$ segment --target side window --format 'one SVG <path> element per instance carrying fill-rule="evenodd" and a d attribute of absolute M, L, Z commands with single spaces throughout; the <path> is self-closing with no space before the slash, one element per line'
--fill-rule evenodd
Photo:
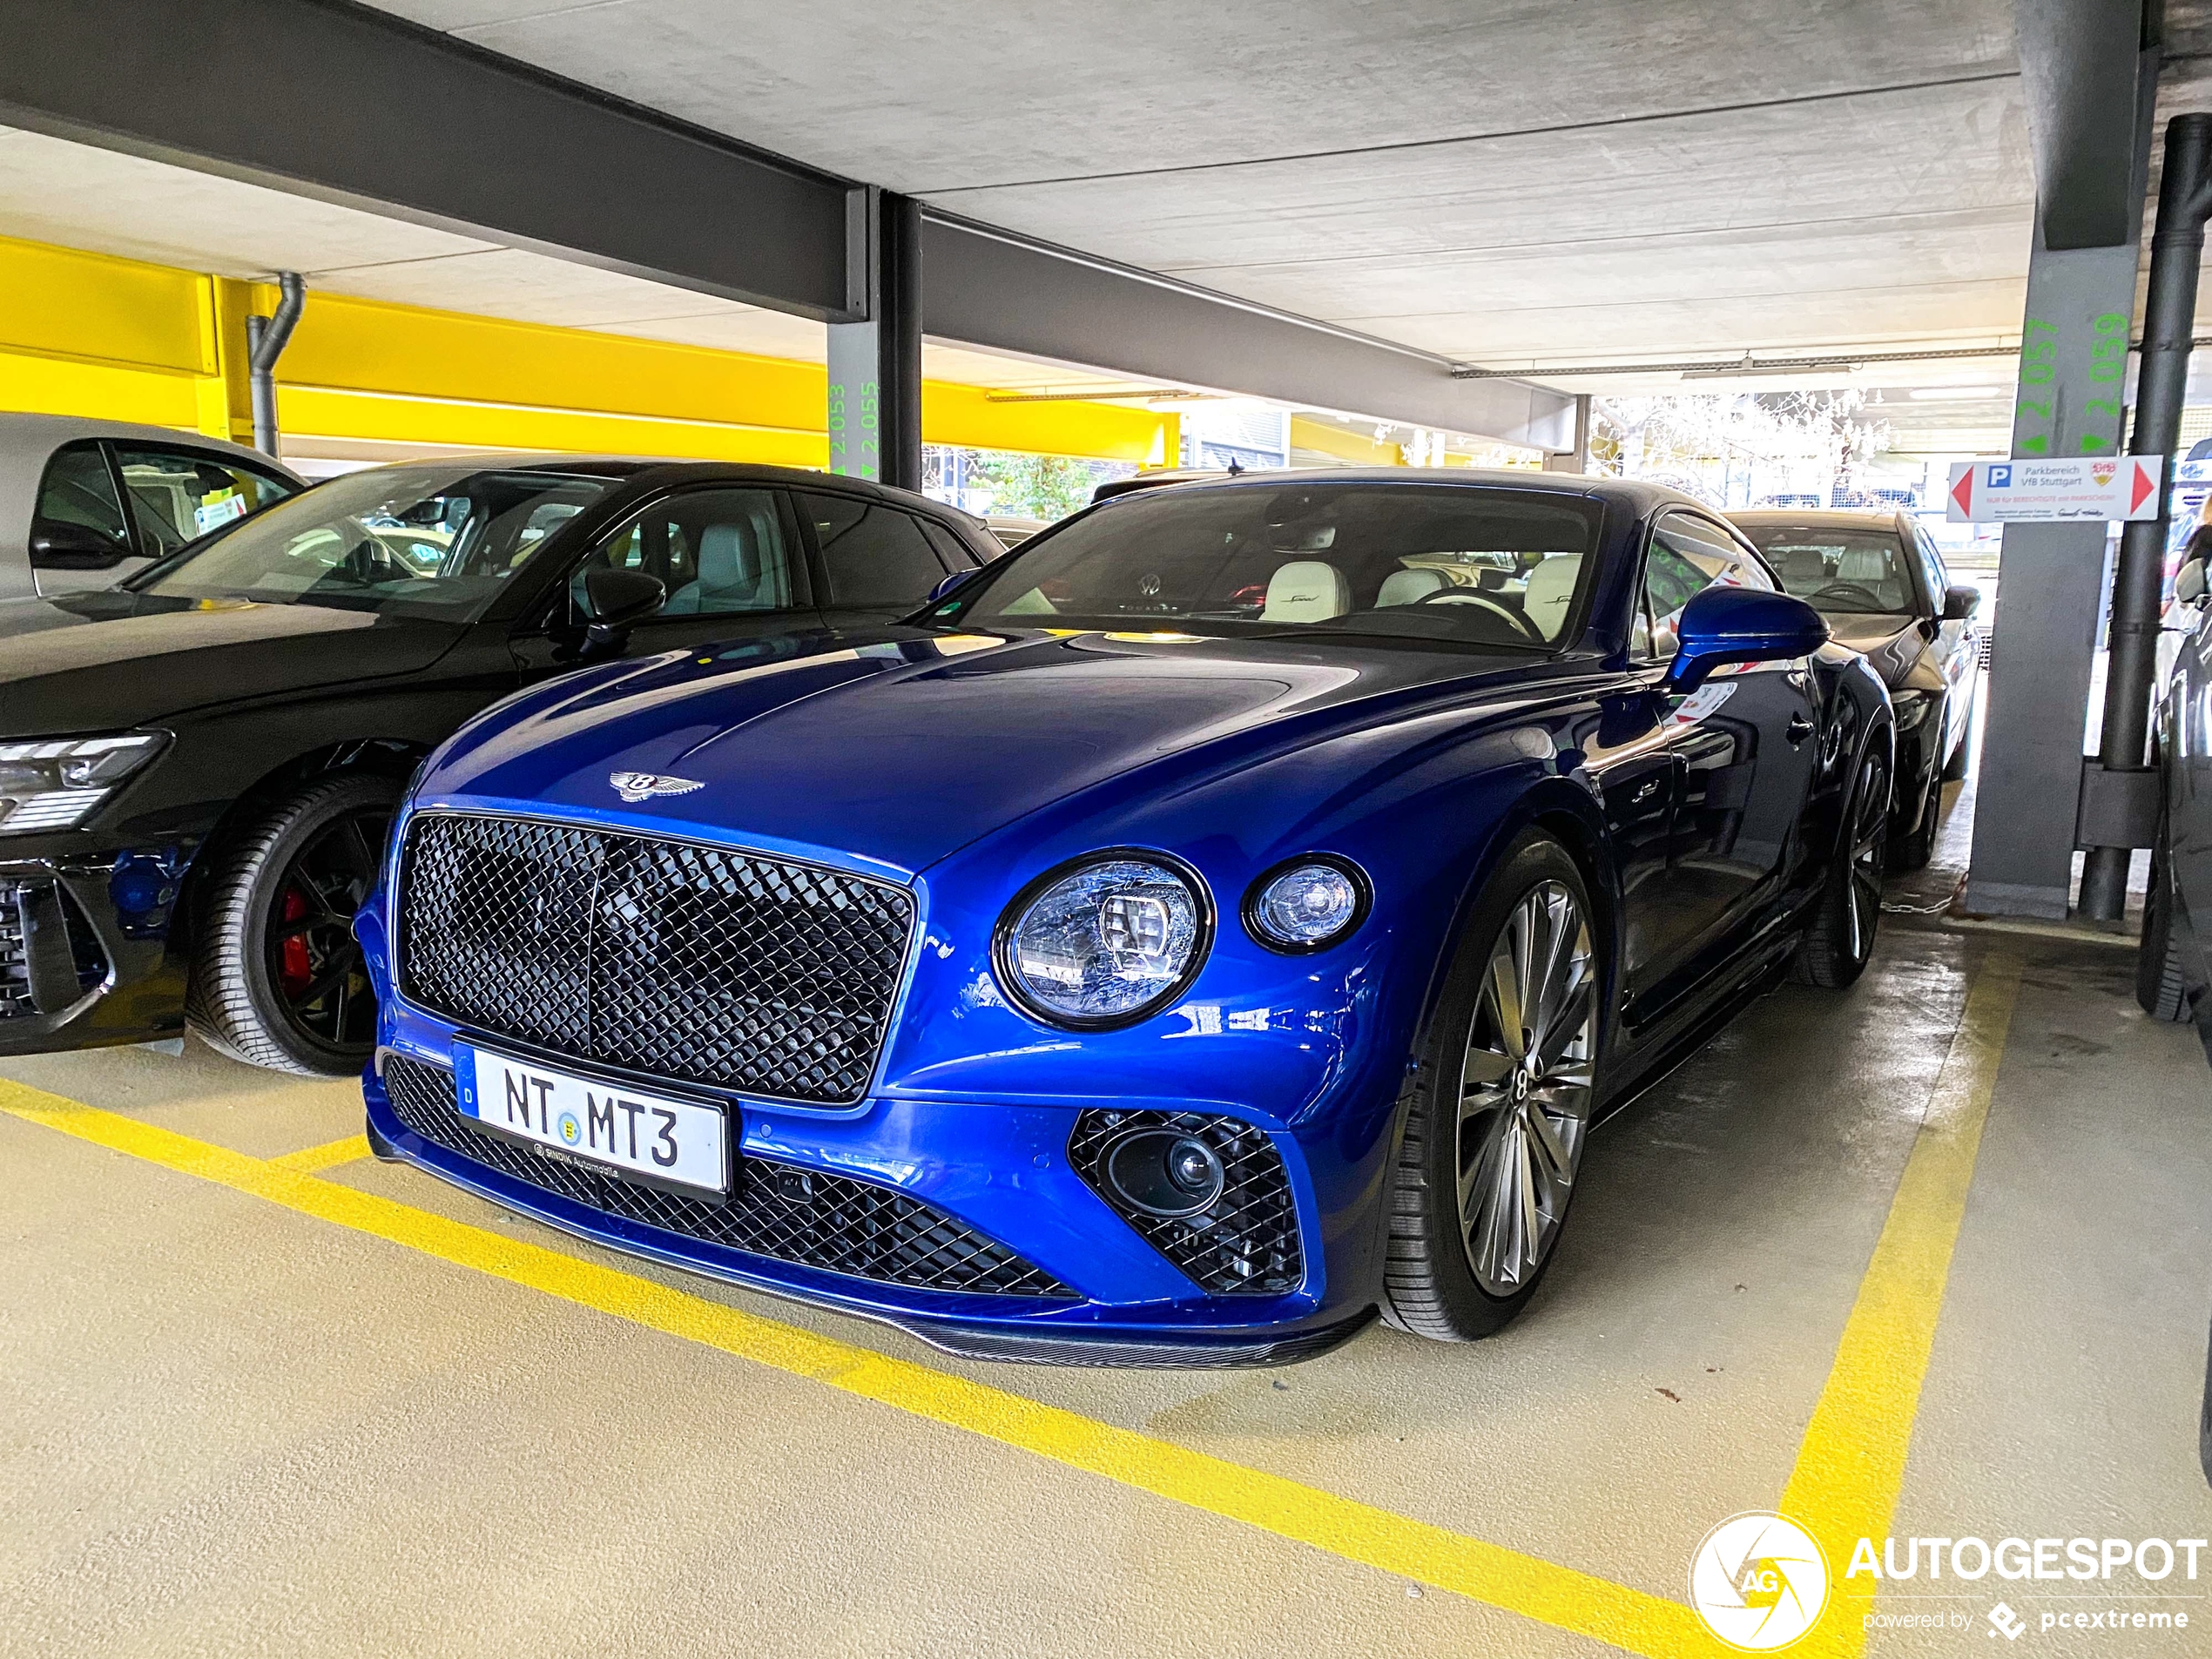
<path fill-rule="evenodd" d="M 1671 512 L 1663 516 L 1654 529 L 1646 562 L 1642 596 L 1649 620 L 1635 633 L 1649 635 L 1649 648 L 1638 653 L 1660 661 L 1673 656 L 1677 649 L 1679 614 L 1695 595 L 1710 585 L 1733 585 L 1774 590 L 1776 585 L 1766 571 L 1723 530 L 1687 513 Z"/>
<path fill-rule="evenodd" d="M 920 521 L 948 574 L 967 571 L 976 567 L 981 561 L 979 556 L 968 549 L 951 529 L 937 521 L 924 518 Z"/>
<path fill-rule="evenodd" d="M 821 550 L 829 591 L 825 603 L 840 607 L 920 605 L 948 572 L 914 515 L 852 496 L 801 494 L 797 497 L 801 509 L 812 520 Z"/>
<path fill-rule="evenodd" d="M 1947 570 L 1926 529 L 1916 524 L 1914 528 L 1914 537 L 1932 608 L 1939 614 L 1943 607 L 1945 592 L 1951 583 Z"/>
<path fill-rule="evenodd" d="M 157 557 L 227 523 L 259 510 L 295 492 L 290 482 L 228 460 L 178 449 L 118 444 L 115 454 L 138 526 L 140 553 Z"/>
<path fill-rule="evenodd" d="M 594 549 L 570 576 L 570 592 L 580 602 L 586 574 L 594 568 L 609 567 L 641 570 L 659 579 L 669 594 L 660 616 L 734 615 L 786 610 L 808 602 L 804 563 L 794 557 L 777 491 L 755 489 L 707 489 L 678 494 L 650 506 Z"/>
<path fill-rule="evenodd" d="M 50 462 L 39 488 L 33 516 L 37 523 L 88 530 L 112 544 L 118 556 L 129 551 L 127 524 L 106 459 L 97 442 L 69 445 L 57 451 Z"/>

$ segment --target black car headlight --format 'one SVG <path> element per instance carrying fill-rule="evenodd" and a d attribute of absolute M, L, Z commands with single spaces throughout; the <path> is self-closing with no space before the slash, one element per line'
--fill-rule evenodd
<path fill-rule="evenodd" d="M 1134 851 L 1095 853 L 1049 873 L 1020 894 L 1001 918 L 995 943 L 998 975 L 1009 997 L 1026 1012 L 1048 1023 L 1077 1028 L 1105 1028 L 1136 1022 L 1171 1001 L 1195 978 L 1211 939 L 1212 910 L 1204 883 L 1196 872 L 1162 854 Z"/>
<path fill-rule="evenodd" d="M 0 740 L 0 835 L 51 832 L 75 827 L 114 792 L 117 786 L 152 760 L 166 739 L 158 732 L 132 732 L 88 738 L 16 740 Z"/>

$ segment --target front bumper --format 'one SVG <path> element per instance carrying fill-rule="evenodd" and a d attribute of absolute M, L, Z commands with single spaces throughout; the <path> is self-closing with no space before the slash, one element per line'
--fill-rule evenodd
<path fill-rule="evenodd" d="M 183 1030 L 187 965 L 170 949 L 171 925 L 193 848 L 185 844 L 90 847 L 79 844 L 50 853 L 0 843 L 0 1055 L 28 1054 L 161 1040 Z"/>
<path fill-rule="evenodd" d="M 1047 1363 L 1202 1366 L 1284 1363 L 1319 1352 L 1352 1335 L 1372 1316 L 1372 1298 L 1330 1294 L 1306 1160 L 1294 1134 L 1259 1130 L 1279 1157 L 1301 1244 L 1296 1276 L 1285 1289 L 1211 1292 L 1140 1233 L 1079 1173 L 1069 1147 L 1085 1109 L 873 1099 L 860 1114 L 830 1116 L 733 1097 L 741 1124 L 739 1190 L 718 1213 L 704 1200 L 678 1199 L 568 1157 L 486 1134 L 450 1108 L 452 1030 L 406 1008 L 388 1010 L 387 1046 L 364 1079 L 369 1136 L 381 1155 L 401 1158 L 507 1208 L 608 1247 L 739 1285 L 897 1325 L 941 1348 L 970 1356 Z"/>

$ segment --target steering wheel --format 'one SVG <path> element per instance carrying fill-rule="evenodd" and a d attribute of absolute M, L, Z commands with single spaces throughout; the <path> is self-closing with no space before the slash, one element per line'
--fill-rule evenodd
<path fill-rule="evenodd" d="M 1848 582 L 1835 582 L 1824 585 L 1811 597 L 1815 600 L 1831 595 L 1848 595 L 1854 594 L 1863 597 L 1875 610 L 1887 610 L 1892 609 L 1878 593 L 1862 584 Z"/>
<path fill-rule="evenodd" d="M 1526 617 L 1478 593 L 1461 589 L 1446 588 L 1429 593 L 1414 603 L 1420 605 L 1468 605 L 1479 607 L 1505 619 L 1522 636 L 1535 644 L 1546 643 L 1541 632 Z"/>

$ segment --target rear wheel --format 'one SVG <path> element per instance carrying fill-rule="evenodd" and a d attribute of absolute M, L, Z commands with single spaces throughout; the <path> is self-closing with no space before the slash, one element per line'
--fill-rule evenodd
<path fill-rule="evenodd" d="M 2178 1022 L 2192 1017 L 2192 1001 L 2184 969 L 2184 945 L 2189 923 L 2179 913 L 2171 883 L 2168 825 L 2162 811 L 2155 831 L 2137 961 L 2136 995 L 2139 1005 L 2156 1020 Z"/>
<path fill-rule="evenodd" d="M 373 1053 L 377 1013 L 361 951 L 352 934 L 353 916 L 376 880 L 385 836 L 401 791 L 397 779 L 359 775 L 326 779 L 271 804 L 214 853 L 186 1009 L 192 1026 L 212 1046 L 246 1063 L 310 1076 L 358 1073 Z"/>
<path fill-rule="evenodd" d="M 1810 929 L 1792 968 L 1793 978 L 1823 988 L 1844 989 L 1857 981 L 1871 957 L 1879 918 L 1890 811 L 1890 765 L 1878 732 L 1858 760 L 1834 864 L 1814 907 Z"/>
<path fill-rule="evenodd" d="M 1479 900 L 1452 962 L 1442 1001 L 1410 1089 L 1393 1190 L 1384 1317 L 1399 1328 L 1440 1340 L 1473 1340 L 1501 1328 L 1527 1303 L 1549 1264 L 1571 1201 L 1593 1103 L 1602 988 L 1586 889 L 1575 863 L 1554 840 L 1533 832 L 1518 843 Z"/>
<path fill-rule="evenodd" d="M 1970 676 L 1968 683 L 1969 699 L 1966 716 L 1955 752 L 1940 770 L 1941 779 L 1946 782 L 1961 781 L 1966 778 L 1980 718 L 1981 699 L 1975 680 L 1979 677 Z"/>
<path fill-rule="evenodd" d="M 1918 826 L 1891 842 L 1885 855 L 1885 868 L 1890 873 L 1907 873 L 1925 868 L 1931 860 L 1939 826 L 1943 781 L 1940 768 L 1931 765 L 1920 802 Z"/>

